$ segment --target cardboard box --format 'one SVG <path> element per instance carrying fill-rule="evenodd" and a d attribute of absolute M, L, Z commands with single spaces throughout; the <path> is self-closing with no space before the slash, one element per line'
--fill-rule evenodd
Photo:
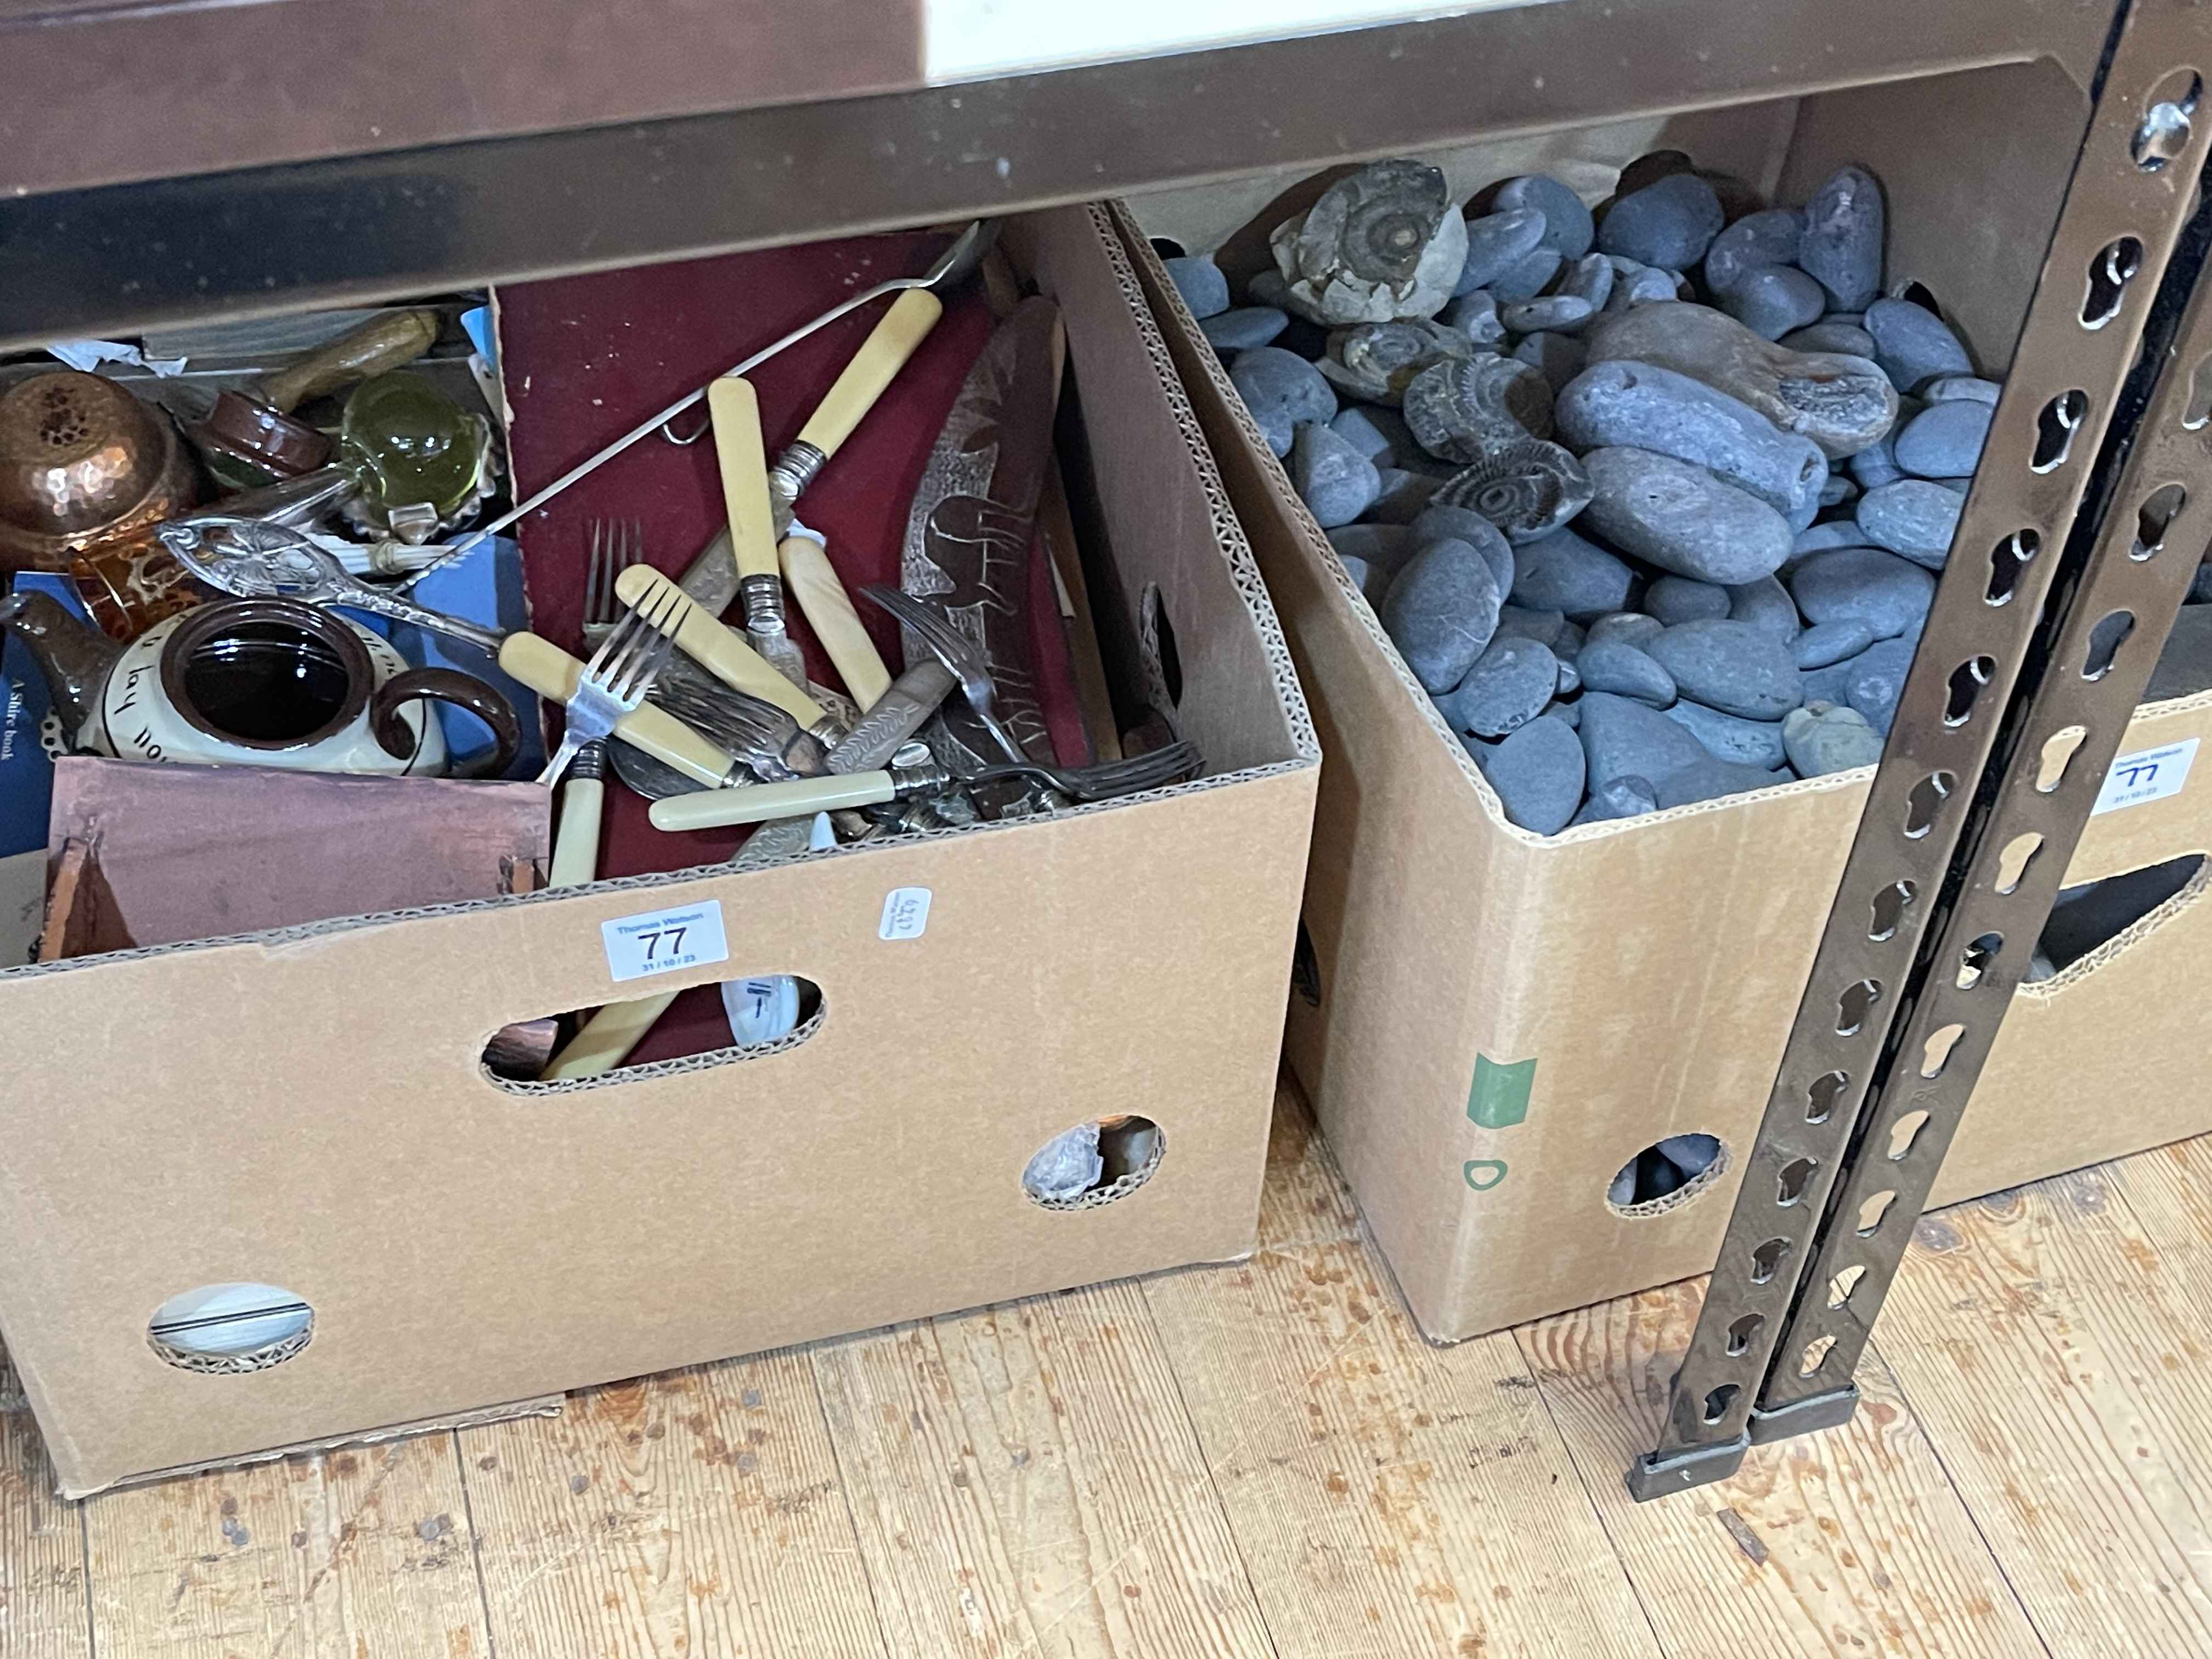
<path fill-rule="evenodd" d="M 1285 188 L 1284 180 L 1132 203 L 1121 221 L 1288 629 L 1326 752 L 1287 1054 L 1425 1331 L 1459 1339 L 1711 1270 L 1866 797 L 1864 770 L 1539 838 L 1512 825 L 1330 551 L 1146 243 L 1162 233 L 1195 250 L 1222 246 L 1233 277 L 1256 267 L 1267 228 L 1313 198 L 1325 179 Z M 2048 61 L 1467 148 L 1437 158 L 1459 191 L 1550 167 L 1599 196 L 1621 164 L 1667 147 L 1756 183 L 1772 201 L 1800 201 L 1838 164 L 1863 161 L 1886 183 L 1890 211 L 1889 281 L 1927 283 L 1991 371 L 2004 372 L 2087 117 L 2084 90 Z M 1969 1115 L 1939 1189 L 1953 1200 L 2212 1127 L 2212 1090 L 2184 1079 L 2195 1012 L 2168 989 L 2145 1014 L 2172 1048 L 2172 1091 L 2151 1110 L 2084 1114 L 2081 1102 L 2143 1097 L 2142 1072 L 2123 1090 L 2101 1091 L 2082 1051 L 2104 1052 L 2124 982 L 2178 961 L 2194 913 L 2185 908 L 2104 963 L 2027 991 L 1992 1060 L 1985 1092 L 2002 1109 Z M 2188 796 L 2095 824 L 2076 868 L 2090 875 L 2157 860 L 2166 837 L 2202 844 Z M 1720 1153 L 1703 1176 L 1665 1199 L 1627 1211 L 1607 1199 L 1613 1179 L 1645 1146 L 1680 1133 L 1715 1136 Z M 2124 753 L 2206 714 L 2147 714 Z"/>
<path fill-rule="evenodd" d="M 1109 643 L 1142 636 L 1141 596 L 1172 618 L 1182 667 L 1175 720 L 1206 756 L 1206 779 L 1143 801 L 833 851 L 748 874 L 713 868 L 0 972 L 0 1328 L 70 1495 L 145 1472 L 202 1464 L 1103 1278 L 1239 1255 L 1251 1249 L 1318 753 L 1276 621 L 1189 407 L 1104 212 L 1073 207 L 1009 227 L 1017 258 L 1065 312 L 1072 392 L 1089 436 L 1065 457 L 1090 483 L 1095 597 Z M 509 1022 L 603 1002 L 613 993 L 603 927 L 649 912 L 720 907 L 730 957 L 658 977 L 654 991 L 782 970 L 821 987 L 821 1012 L 781 1043 L 636 1067 L 580 1085 L 502 1085 L 479 1065 L 487 1036 Z M 264 1369 L 183 1370 L 154 1351 L 149 1318 L 176 1292 L 240 1281 L 283 1287 L 313 1311 L 307 1338 Z M 1020 1185 L 1030 1154 L 1073 1124 L 1135 1110 L 1164 1132 L 1158 1168 L 1109 1204 L 1046 1209 Z"/>

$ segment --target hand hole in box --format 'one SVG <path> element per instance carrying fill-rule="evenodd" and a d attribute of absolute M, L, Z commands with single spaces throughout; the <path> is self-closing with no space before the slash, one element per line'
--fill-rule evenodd
<path fill-rule="evenodd" d="M 1843 1308 L 1868 1270 L 1863 1264 L 1856 1264 L 1843 1269 L 1830 1278 L 1827 1307 L 1832 1310 Z"/>
<path fill-rule="evenodd" d="M 1124 1198 L 1150 1180 L 1164 1158 L 1164 1135 L 1156 1122 L 1139 1115 L 1109 1116 L 1076 1126 L 1053 1137 L 1030 1158 L 1021 1177 L 1025 1194 L 1042 1207 L 1059 1211 L 1093 1209 Z"/>
<path fill-rule="evenodd" d="M 1897 1196 L 1895 1190 L 1886 1190 L 1873 1194 L 1863 1201 L 1859 1208 L 1856 1231 L 1860 1237 L 1869 1237 L 1878 1229 Z"/>
<path fill-rule="evenodd" d="M 1837 1070 L 1822 1074 L 1808 1085 L 1805 1122 L 1815 1125 L 1826 1122 L 1849 1086 L 1850 1078 L 1846 1072 Z"/>
<path fill-rule="evenodd" d="M 2182 484 L 2172 482 L 2155 489 L 2143 500 L 2137 510 L 2137 530 L 2129 556 L 2137 562 L 2145 562 L 2161 551 L 2167 530 L 2187 501 L 2187 491 Z"/>
<path fill-rule="evenodd" d="M 1908 839 L 1921 839 L 1932 828 L 1937 815 L 1958 784 L 1955 774 L 1940 769 L 1923 777 L 1910 791 L 1904 834 Z"/>
<path fill-rule="evenodd" d="M 1156 584 L 1146 584 L 1141 596 L 1139 647 L 1148 677 L 1156 682 L 1153 690 L 1164 697 L 1167 708 L 1179 708 L 1183 688 L 1183 678 L 1173 623 L 1166 611 L 1161 592 Z"/>
<path fill-rule="evenodd" d="M 2154 913 L 2180 908 L 2185 893 L 2205 866 L 2205 854 L 2196 852 L 2118 875 L 2064 887 L 2057 896 L 2039 939 L 2035 961 L 2027 975 L 2031 981 L 2050 977 L 2099 952 L 2102 947 Z"/>
<path fill-rule="evenodd" d="M 1887 1156 L 1892 1162 L 1901 1162 L 1910 1153 L 1929 1115 L 1925 1109 L 1906 1113 L 1892 1126 Z"/>
<path fill-rule="evenodd" d="M 1964 1024 L 1953 1022 L 1940 1028 L 1926 1039 L 1918 1074 L 1924 1079 L 1933 1079 L 1940 1076 L 1948 1065 L 1952 1051 L 1966 1030 Z"/>
<path fill-rule="evenodd" d="M 1954 981 L 1957 989 L 1970 989 L 1980 982 L 2003 944 L 2003 934 L 1990 931 L 1978 937 L 1965 945 Z"/>
<path fill-rule="evenodd" d="M 2122 609 L 2108 613 L 2093 627 L 2081 671 L 2083 680 L 2092 683 L 2102 678 L 2112 668 L 2118 649 L 2133 633 L 2136 619 L 2131 611 Z"/>
<path fill-rule="evenodd" d="M 1869 977 L 1858 981 L 1847 987 L 1838 998 L 1836 1035 L 1851 1036 L 1859 1031 L 1868 1014 L 1879 1000 L 1883 991 L 1880 980 Z"/>
<path fill-rule="evenodd" d="M 1162 260 L 1188 257 L 1185 246 L 1180 242 L 1171 238 L 1156 236 L 1148 239 L 1153 251 Z"/>
<path fill-rule="evenodd" d="M 668 991 L 608 1003 L 595 1009 L 513 1023 L 492 1034 L 481 1055 L 482 1068 L 495 1085 L 508 1092 L 532 1094 L 606 1085 L 763 1058 L 799 1047 L 821 1030 L 827 1003 L 818 984 L 801 975 L 753 975 L 697 989 L 702 995 L 691 1007 L 702 1019 L 681 1021 L 683 1032 L 714 1019 L 702 994 L 718 991 L 731 1042 L 720 1046 L 629 1064 L 629 1058 L 684 993 Z"/>
<path fill-rule="evenodd" d="M 2086 393 L 2076 388 L 2056 396 L 2046 404 L 2038 416 L 2038 436 L 2030 463 L 2032 471 L 2039 474 L 2051 472 L 2067 461 L 2075 435 L 2085 420 L 2088 405 Z"/>
<path fill-rule="evenodd" d="M 1635 1218 L 1645 1218 L 1674 1212 L 1710 1188 L 1727 1167 L 1726 1148 L 1717 1138 L 1705 1133 L 1668 1136 L 1643 1149 L 1624 1164 L 1607 1186 L 1607 1205 L 1615 1214 Z"/>
<path fill-rule="evenodd" d="M 1730 1324 L 1725 1352 L 1730 1357 L 1739 1357 L 1747 1352 L 1757 1334 L 1765 1323 L 1765 1316 L 1756 1313 L 1751 1313 L 1741 1316 Z"/>
<path fill-rule="evenodd" d="M 2118 313 L 2127 286 L 2141 270 L 2143 249 L 2141 240 L 2131 235 L 2123 235 L 2100 250 L 2091 261 L 2081 319 L 2085 328 L 2093 331 L 2102 328 Z"/>
<path fill-rule="evenodd" d="M 1996 543 L 1990 554 L 1991 572 L 1985 594 L 1986 604 L 1998 607 L 2010 601 L 2020 574 L 2040 550 L 2040 533 L 2031 528 L 2022 528 Z"/>
<path fill-rule="evenodd" d="M 1724 1419 L 1741 1393 L 1741 1385 L 1734 1383 L 1725 1383 L 1709 1391 L 1705 1402 L 1703 1420 L 1707 1425 L 1717 1424 Z"/>
<path fill-rule="evenodd" d="M 2087 735 L 2086 726 L 2073 724 L 2062 728 L 2047 738 L 2042 745 L 2035 787 L 2038 793 L 2048 794 L 2056 791 L 2063 781 L 2074 755 Z"/>
<path fill-rule="evenodd" d="M 1869 942 L 1884 942 L 1894 936 L 1905 910 L 1915 900 L 1917 890 L 1917 884 L 1909 878 L 1899 878 L 1878 890 L 1872 902 L 1869 933 Z"/>
<path fill-rule="evenodd" d="M 227 1282 L 205 1285 L 170 1297 L 155 1310 L 147 1327 L 149 1346 L 165 1363 L 183 1370 L 210 1374 L 242 1374 L 269 1369 L 296 1356 L 313 1340 L 314 1311 L 305 1299 L 281 1287 L 257 1282 Z"/>
<path fill-rule="evenodd" d="M 1753 1251 L 1750 1267 L 1750 1279 L 1754 1285 L 1771 1282 L 1789 1251 L 1791 1241 L 1786 1237 L 1775 1237 L 1765 1241 Z"/>
<path fill-rule="evenodd" d="M 1951 674 L 1944 722 L 1946 726 L 1954 727 L 1963 725 L 1968 719 L 1982 689 L 1989 684 L 1995 672 L 1994 659 L 1987 655 L 1978 655 L 1959 665 Z"/>
<path fill-rule="evenodd" d="M 2203 80 L 2193 69 L 2179 68 L 2167 72 L 2145 100 L 2144 114 L 2130 140 L 2130 155 L 2136 165 L 2145 173 L 2156 173 L 2185 154 L 2190 141 L 2193 114 L 2202 94 Z"/>
<path fill-rule="evenodd" d="M 1317 955 L 1307 925 L 1302 918 L 1297 926 L 1291 975 L 1291 981 L 1297 994 L 1310 1006 L 1317 1008 L 1321 1005 L 1322 992 Z"/>
<path fill-rule="evenodd" d="M 1815 1339 L 1803 1350 L 1800 1365 L 1800 1376 L 1811 1376 L 1820 1370 L 1837 1340 L 1832 1334 L 1825 1334 Z"/>

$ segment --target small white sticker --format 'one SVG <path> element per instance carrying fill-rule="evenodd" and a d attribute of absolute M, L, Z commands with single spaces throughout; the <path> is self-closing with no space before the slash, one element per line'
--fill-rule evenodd
<path fill-rule="evenodd" d="M 2094 816 L 2163 799 L 2179 793 L 2185 786 L 2200 739 L 2191 738 L 2178 743 L 2115 758 L 2091 812 Z"/>
<path fill-rule="evenodd" d="M 725 962 L 729 958 L 720 901 L 709 901 L 702 904 L 614 919 L 602 923 L 601 929 L 611 978 L 618 982 L 696 966 Z"/>
<path fill-rule="evenodd" d="M 909 887 L 894 890 L 886 896 L 879 927 L 879 939 L 887 941 L 911 939 L 921 937 L 926 931 L 933 897 L 932 890 L 921 887 Z"/>

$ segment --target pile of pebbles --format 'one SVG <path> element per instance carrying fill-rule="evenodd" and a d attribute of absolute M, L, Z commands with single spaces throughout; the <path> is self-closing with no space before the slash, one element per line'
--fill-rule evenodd
<path fill-rule="evenodd" d="M 1763 208 L 1749 188 L 1668 151 L 1633 163 L 1595 215 L 1566 185 L 1542 174 L 1509 179 L 1480 193 L 1466 217 L 1436 168 L 1407 160 L 1377 162 L 1340 181 L 1272 235 L 1275 267 L 1246 283 L 1242 307 L 1210 258 L 1173 257 L 1167 268 L 1267 441 L 1405 659 L 1521 827 L 1540 835 L 1874 763 L 1880 757 L 2000 390 L 1927 304 L 1883 295 L 1884 200 L 1878 180 L 1856 166 L 1838 171 L 1803 207 Z"/>

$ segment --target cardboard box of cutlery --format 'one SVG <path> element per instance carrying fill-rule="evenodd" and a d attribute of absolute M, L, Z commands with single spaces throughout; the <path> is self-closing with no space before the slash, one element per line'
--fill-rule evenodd
<path fill-rule="evenodd" d="M 1282 636 L 1186 395 L 1104 210 L 1078 206 L 1009 223 L 1011 270 L 1060 307 L 1067 349 L 1057 449 L 1121 727 L 1148 714 L 1200 749 L 1199 779 L 1123 800 L 848 845 L 747 872 L 720 863 L 735 834 L 685 855 L 683 867 L 556 890 L 64 960 L 0 972 L 0 1329 L 69 1493 L 998 1299 L 1242 1254 L 1251 1249 L 1319 755 Z M 515 1021 L 771 973 L 799 976 L 811 989 L 808 1017 L 781 1041 L 646 1060 L 575 1084 L 513 1082 L 486 1069 L 487 1041 Z M 1040 1202 L 1024 1186 L 1031 1158 L 1071 1127 L 1099 1123 L 1097 1176 L 1074 1197 Z M 685 965 L 645 975 L 652 933 Z M 608 436 L 642 413 L 608 404 Z"/>
<path fill-rule="evenodd" d="M 1439 1340 L 1460 1339 L 1711 1270 L 1868 792 L 1865 769 L 1540 836 L 1516 826 L 1337 557 L 1148 241 L 1160 235 L 1194 252 L 1218 248 L 1232 283 L 1267 257 L 1266 232 L 1316 198 L 1328 176 L 1258 180 L 1127 204 L 1120 222 L 1282 616 L 1326 753 L 1285 1051 L 1424 1329 Z M 1870 165 L 1887 191 L 1889 282 L 1924 282 L 1994 374 L 2004 372 L 2079 136 L 2081 91 L 2047 64 L 1479 145 L 1432 157 L 1462 192 L 1515 175 L 1553 171 L 1601 200 L 1626 163 L 1672 147 L 1793 203 L 1845 161 Z M 2212 1127 L 2212 1091 L 2192 1070 L 2204 1025 L 2184 973 L 2204 958 L 2203 878 L 2161 898 L 2147 874 L 2157 909 L 2113 945 L 2021 993 L 1936 1189 L 1948 1202 Z M 2079 883 L 2203 852 L 2212 841 L 2212 799 L 2201 775 L 2179 795 L 2096 818 L 2074 868 Z M 2210 716 L 2199 699 L 2145 709 L 2121 747 L 2122 757 L 2186 743 Z M 1657 1199 L 1621 1205 L 1612 1195 L 1663 1140 L 1684 1150 L 1693 1172 Z M 2021 131 L 2013 113 L 2033 87 L 2039 106 L 2069 111 L 2026 149 L 1974 137 Z"/>

